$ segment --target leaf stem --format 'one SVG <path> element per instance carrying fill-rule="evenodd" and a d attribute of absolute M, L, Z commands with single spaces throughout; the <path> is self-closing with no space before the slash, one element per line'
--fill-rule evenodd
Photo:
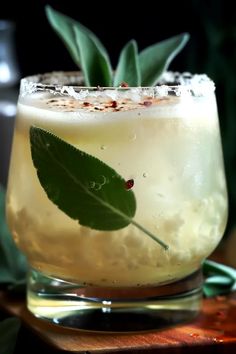
<path fill-rule="evenodd" d="M 161 246 L 166 250 L 170 249 L 169 248 L 169 246 L 157 237 L 154 235 L 149 231 L 141 225 L 134 220 L 132 218 L 131 223 L 146 234 Z"/>

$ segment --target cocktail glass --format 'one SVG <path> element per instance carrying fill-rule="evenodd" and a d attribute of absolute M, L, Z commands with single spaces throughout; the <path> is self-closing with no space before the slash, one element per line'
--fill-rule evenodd
<path fill-rule="evenodd" d="M 198 314 L 201 305 L 202 291 L 201 263 L 215 248 L 221 240 L 227 220 L 227 197 L 218 118 L 213 82 L 205 75 L 198 75 L 166 73 L 162 84 L 155 87 L 141 88 L 86 88 L 81 86 L 81 75 L 75 72 L 67 73 L 62 72 L 28 77 L 21 81 L 7 194 L 7 218 L 15 242 L 27 257 L 30 266 L 27 287 L 27 307 L 34 315 L 58 325 L 92 331 L 123 332 L 153 330 L 191 319 Z M 81 150 L 98 158 L 116 170 L 127 182 L 123 187 L 134 192 L 137 204 L 137 211 L 134 219 L 153 235 L 157 235 L 170 248 L 166 249 L 133 224 L 115 231 L 95 230 L 81 225 L 61 211 L 47 196 L 39 181 L 31 157 L 29 132 L 30 126 L 37 126 L 53 133 Z M 101 188 L 106 181 L 106 177 L 95 174 L 92 188 Z"/>

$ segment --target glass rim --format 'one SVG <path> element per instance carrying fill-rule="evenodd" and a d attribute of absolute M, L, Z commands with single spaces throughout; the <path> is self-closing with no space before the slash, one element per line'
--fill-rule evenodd
<path fill-rule="evenodd" d="M 99 95 L 117 93 L 127 93 L 143 95 L 149 95 L 153 97 L 165 97 L 170 95 L 181 96 L 186 95 L 199 97 L 211 94 L 215 91 L 215 83 L 205 74 L 192 74 L 188 72 L 181 73 L 168 71 L 163 74 L 155 86 L 127 86 L 125 82 L 120 86 L 115 87 L 87 86 L 83 86 L 83 76 L 81 71 L 54 71 L 56 72 L 51 72 L 29 76 L 22 78 L 20 86 L 20 96 L 24 97 L 29 94 L 36 92 L 44 91 L 56 95 L 70 96 L 76 99 L 84 99 L 88 95 L 92 93 Z"/>

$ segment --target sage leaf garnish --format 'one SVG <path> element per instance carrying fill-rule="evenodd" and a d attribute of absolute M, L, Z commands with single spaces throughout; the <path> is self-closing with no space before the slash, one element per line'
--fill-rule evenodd
<path fill-rule="evenodd" d="M 73 27 L 76 23 L 76 21 L 65 15 L 64 15 L 57 11 L 53 9 L 48 5 L 47 5 L 45 9 L 47 18 L 52 27 L 58 35 L 60 37 L 67 48 L 72 58 L 77 65 L 80 65 L 80 54 L 78 50 L 77 46 L 75 42 L 75 37 Z"/>
<path fill-rule="evenodd" d="M 20 328 L 21 323 L 19 319 L 15 317 L 10 317 L 0 322 L 0 353 L 5 354 L 13 354 L 14 352 L 15 347 L 18 333 Z"/>
<path fill-rule="evenodd" d="M 136 222 L 133 218 L 136 211 L 136 200 L 133 191 L 125 189 L 125 180 L 113 169 L 95 157 L 84 152 L 76 148 L 48 131 L 35 127 L 30 127 L 30 136 L 32 160 L 36 169 L 39 180 L 49 199 L 71 218 L 78 220 L 81 225 L 89 227 L 93 229 L 106 231 L 113 230 L 117 230 L 125 227 L 131 223 L 144 232 L 150 237 L 166 249 L 168 248 L 166 244 Z"/>
<path fill-rule="evenodd" d="M 203 264 L 203 273 L 206 278 L 203 287 L 204 296 L 209 297 L 225 294 L 233 290 L 236 290 L 236 270 L 228 266 L 209 260 L 205 260 Z"/>
<path fill-rule="evenodd" d="M 26 282 L 26 278 L 27 264 L 25 256 L 18 249 L 15 244 L 9 230 L 5 220 L 5 193 L 4 189 L 0 186 L 0 284 L 4 284 L 9 288 L 15 291 L 19 291 L 24 290 L 24 286 Z"/>
<path fill-rule="evenodd" d="M 109 56 L 105 48 L 97 36 L 93 32 L 83 25 L 77 21 L 53 9 L 51 6 L 47 5 L 45 11 L 46 9 L 46 15 L 49 22 L 52 27 L 65 44 L 74 61 L 82 70 L 85 75 L 84 70 L 85 69 L 94 71 L 85 76 L 85 84 L 88 86 L 92 85 L 111 86 L 112 82 L 112 69 Z M 88 67 L 91 69 L 87 69 L 84 64 L 82 57 L 83 55 L 83 58 L 88 56 L 88 54 L 95 59 L 94 64 L 95 66 L 99 65 L 97 69 L 90 66 Z M 101 69 L 103 69 L 100 75 L 96 76 L 97 79 L 102 81 L 96 81 L 95 84 L 91 81 L 86 81 L 87 77 L 91 77 L 96 69 L 98 71 Z M 81 36 L 83 41 L 78 45 L 78 41 Z M 100 60 L 104 63 L 101 65 L 99 64 Z M 89 48 L 87 48 L 87 43 L 89 44 Z M 84 51 L 86 51 L 86 55 L 84 55 Z"/>
<path fill-rule="evenodd" d="M 151 86 L 155 85 L 162 74 L 167 69 L 169 65 L 176 55 L 180 52 L 187 42 L 189 38 L 189 34 L 185 33 L 173 37 L 150 46 L 141 51 L 139 55 L 139 60 L 141 75 L 141 86 Z"/>
<path fill-rule="evenodd" d="M 97 86 L 97 82 L 101 84 L 99 85 L 107 87 L 112 85 L 112 77 L 110 65 L 106 55 L 100 50 L 95 41 L 77 26 L 74 26 L 73 29 L 75 33 L 75 38 L 80 54 L 80 65 L 84 75 L 84 81 L 87 86 Z"/>
<path fill-rule="evenodd" d="M 128 83 L 131 86 L 151 86 L 155 85 L 162 74 L 167 68 L 176 55 L 183 49 L 189 38 L 189 34 L 185 33 L 171 38 L 155 44 L 145 49 L 138 55 L 136 42 L 132 40 L 125 45 L 120 54 L 117 69 L 113 72 L 108 53 L 104 46 L 95 34 L 85 26 L 73 19 L 60 13 L 49 6 L 46 6 L 46 15 L 50 24 L 54 30 L 62 40 L 66 46 L 74 61 L 81 69 L 84 75 L 85 85 L 90 86 L 119 86 L 123 81 Z"/>
<path fill-rule="evenodd" d="M 125 46 L 122 50 L 119 59 L 117 67 L 114 78 L 114 86 L 119 86 L 122 82 L 126 82 L 130 87 L 135 86 L 140 86 L 141 83 L 140 78 L 140 71 L 138 59 L 138 53 L 137 44 L 135 40 L 130 40 Z"/>

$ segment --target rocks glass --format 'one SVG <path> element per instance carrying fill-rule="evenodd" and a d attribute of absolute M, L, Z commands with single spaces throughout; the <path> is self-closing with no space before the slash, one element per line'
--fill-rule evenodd
<path fill-rule="evenodd" d="M 27 289 L 27 308 L 36 316 L 59 325 L 91 331 L 131 332 L 157 329 L 191 319 L 199 312 L 202 294 L 201 264 L 220 242 L 227 221 L 227 197 L 217 110 L 213 82 L 205 75 L 198 75 L 166 73 L 162 83 L 156 87 L 82 88 L 79 72 L 66 73 L 62 72 L 29 77 L 22 80 L 18 104 L 7 196 L 7 219 L 15 241 L 27 257 L 30 266 Z M 131 224 L 121 229 L 112 231 L 95 230 L 81 225 L 61 211 L 47 196 L 40 184 L 31 158 L 29 132 L 30 126 L 37 126 L 53 133 L 74 146 L 108 164 L 126 180 L 124 188 L 132 190 L 136 197 L 137 209 L 134 220 L 169 246 L 167 250 L 140 229 Z M 102 188 L 107 181 L 105 176 L 95 174 L 89 188 Z M 83 200 L 78 200 L 79 205 L 83 204 Z"/>

